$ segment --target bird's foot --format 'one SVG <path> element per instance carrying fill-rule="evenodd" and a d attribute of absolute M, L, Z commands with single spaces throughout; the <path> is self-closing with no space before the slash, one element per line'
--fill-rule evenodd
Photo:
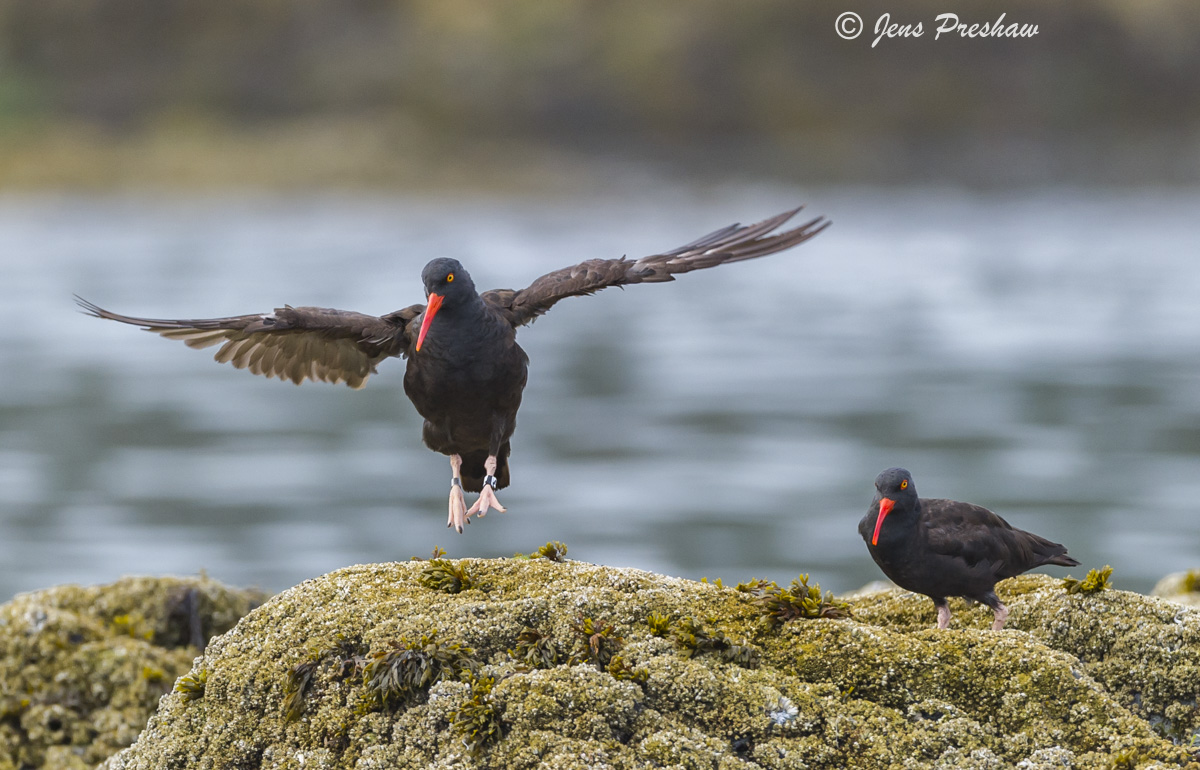
<path fill-rule="evenodd" d="M 937 629 L 947 629 L 950 623 L 951 615 L 948 605 L 937 605 Z"/>
<path fill-rule="evenodd" d="M 447 526 L 455 528 L 459 533 L 463 533 L 463 525 L 469 522 L 469 516 L 466 505 L 463 490 L 460 483 L 452 483 L 449 499 L 448 507 L 449 513 Z"/>
<path fill-rule="evenodd" d="M 1003 629 L 1008 616 L 1008 610 L 1006 606 L 1000 603 L 994 610 L 994 620 L 992 628 L 993 631 L 998 631 Z"/>
<path fill-rule="evenodd" d="M 489 474 L 485 480 L 479 497 L 467 512 L 467 518 L 476 514 L 481 517 L 485 516 L 491 507 L 500 512 L 506 512 L 506 508 L 500 503 L 496 495 L 495 488 L 495 478 Z"/>

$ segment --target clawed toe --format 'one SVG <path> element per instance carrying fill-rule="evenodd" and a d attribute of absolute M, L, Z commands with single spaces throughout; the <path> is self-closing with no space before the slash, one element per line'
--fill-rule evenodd
<path fill-rule="evenodd" d="M 477 515 L 481 517 L 485 516 L 490 508 L 494 509 L 500 512 L 505 512 L 506 509 L 499 501 L 494 490 L 485 483 L 479 497 L 467 512 L 467 516 Z"/>

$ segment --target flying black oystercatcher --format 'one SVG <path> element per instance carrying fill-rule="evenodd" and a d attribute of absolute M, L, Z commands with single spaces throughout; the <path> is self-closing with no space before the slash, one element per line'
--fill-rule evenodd
<path fill-rule="evenodd" d="M 671 251 L 638 259 L 594 259 L 546 274 L 522 290 L 492 290 L 479 295 L 469 274 L 457 260 L 442 257 L 429 262 L 422 271 L 427 304 L 416 304 L 381 317 L 327 308 L 285 306 L 268 313 L 208 319 L 172 320 L 131 317 L 113 313 L 76 296 L 77 303 L 91 315 L 141 327 L 197 349 L 222 344 L 214 359 L 257 374 L 300 383 L 309 378 L 361 388 L 383 358 L 407 357 L 404 390 L 424 420 L 423 441 L 430 449 L 450 456 L 452 472 L 448 524 L 461 532 L 472 515 L 484 516 L 490 508 L 504 512 L 495 492 L 509 484 L 508 454 L 527 373 L 528 357 L 515 340 L 516 328 L 529 323 L 566 297 L 592 294 L 606 287 L 672 281 L 676 274 L 777 253 L 806 241 L 830 224 L 821 216 L 791 230 L 770 235 L 799 211 L 799 207 L 753 225 L 733 224 Z M 481 493 L 469 510 L 465 504 L 463 490 Z"/>
<path fill-rule="evenodd" d="M 1068 556 L 1066 547 L 1012 526 L 990 510 L 973 504 L 943 499 L 918 498 L 910 473 L 902 468 L 890 468 L 877 475 L 875 499 L 858 527 L 872 557 L 889 579 L 904 589 L 929 596 L 937 608 L 938 628 L 947 629 L 951 616 L 946 597 L 959 595 L 986 605 L 994 611 L 993 630 L 1001 630 L 1009 613 L 994 591 L 995 583 L 1042 565 L 1076 566 L 1080 563 Z"/>

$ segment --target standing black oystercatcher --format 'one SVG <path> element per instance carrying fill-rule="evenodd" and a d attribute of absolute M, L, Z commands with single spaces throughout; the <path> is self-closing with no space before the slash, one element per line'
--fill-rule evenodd
<path fill-rule="evenodd" d="M 1067 555 L 1067 548 L 1034 534 L 1011 527 L 1004 519 L 979 505 L 942 499 L 919 498 L 909 472 L 902 468 L 891 468 L 880 473 L 874 482 L 877 490 L 873 503 L 857 527 L 875 561 L 891 581 L 904 589 L 929 596 L 937 608 L 938 628 L 947 629 L 951 617 L 946 597 L 959 595 L 986 605 L 994 611 L 993 630 L 1001 630 L 1009 613 L 994 591 L 995 583 L 1042 565 L 1076 566 L 1080 563 Z"/>
<path fill-rule="evenodd" d="M 527 373 L 528 357 L 515 341 L 516 328 L 529 323 L 566 297 L 592 294 L 606 287 L 672 281 L 676 274 L 777 253 L 808 240 L 830 224 L 823 216 L 780 234 L 769 235 L 799 212 L 797 208 L 750 226 L 731 225 L 671 251 L 638 259 L 594 259 L 546 274 L 523 290 L 494 290 L 479 295 L 468 272 L 455 259 L 441 258 L 429 262 L 422 273 L 427 301 L 380 317 L 334 309 L 284 306 L 269 313 L 199 320 L 148 319 L 114 314 L 76 296 L 78 303 L 91 315 L 134 325 L 197 348 L 222 344 L 214 359 L 257 374 L 300 383 L 309 378 L 361 388 L 383 358 L 407 357 L 404 390 L 424 420 L 423 440 L 430 449 L 450 456 L 452 471 L 448 525 L 460 531 L 472 515 L 484 516 L 491 507 L 504 512 L 494 491 L 509 484 L 508 453 Z M 481 495 L 469 509 L 465 508 L 464 489 Z"/>

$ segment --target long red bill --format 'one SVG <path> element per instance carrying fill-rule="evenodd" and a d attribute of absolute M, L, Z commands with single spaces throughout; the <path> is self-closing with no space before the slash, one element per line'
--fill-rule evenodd
<path fill-rule="evenodd" d="M 872 545 L 877 545 L 878 536 L 883 522 L 886 516 L 890 513 L 894 506 L 894 500 L 887 498 L 883 498 L 880 502 L 880 506 L 877 521 L 872 539 Z"/>
<path fill-rule="evenodd" d="M 435 293 L 431 293 L 428 297 L 427 305 L 424 314 L 415 349 L 419 352 L 435 315 L 442 304 L 444 297 Z"/>

